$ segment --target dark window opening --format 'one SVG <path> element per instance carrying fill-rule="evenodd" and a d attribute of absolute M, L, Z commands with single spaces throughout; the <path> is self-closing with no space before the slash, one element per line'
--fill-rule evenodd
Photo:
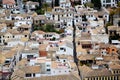
<path fill-rule="evenodd" d="M 31 77 L 31 75 L 32 74 L 28 73 L 27 72 L 26 77 Z"/>
<path fill-rule="evenodd" d="M 35 73 L 33 73 L 33 77 L 35 77 Z"/>
<path fill-rule="evenodd" d="M 27 35 L 24 36 L 27 37 Z"/>
<path fill-rule="evenodd" d="M 51 71 L 51 69 L 47 69 L 47 71 Z"/>
<path fill-rule="evenodd" d="M 33 58 L 33 55 L 27 55 L 28 60 L 29 59 Z"/>

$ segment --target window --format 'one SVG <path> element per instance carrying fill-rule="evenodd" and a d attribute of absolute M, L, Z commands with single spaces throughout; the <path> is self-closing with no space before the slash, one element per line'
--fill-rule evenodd
<path fill-rule="evenodd" d="M 59 50 L 66 51 L 66 49 L 64 48 L 59 48 L 61 49 Z"/>
<path fill-rule="evenodd" d="M 27 55 L 27 57 L 28 59 L 33 58 L 33 55 Z"/>
<path fill-rule="evenodd" d="M 47 71 L 51 71 L 51 69 L 47 69 Z"/>
<path fill-rule="evenodd" d="M 64 48 L 60 48 L 60 50 L 64 50 Z"/>
<path fill-rule="evenodd" d="M 5 45 L 7 45 L 6 41 L 4 44 Z"/>
<path fill-rule="evenodd" d="M 35 73 L 33 73 L 33 77 L 35 77 Z"/>
<path fill-rule="evenodd" d="M 120 26 L 120 20 L 118 23 L 118 26 Z"/>
<path fill-rule="evenodd" d="M 50 67 L 50 65 L 47 65 L 47 67 Z"/>
<path fill-rule="evenodd" d="M 5 63 L 10 63 L 10 61 L 5 61 Z"/>
<path fill-rule="evenodd" d="M 106 0 L 106 3 L 110 3 L 112 1 L 110 0 Z"/>
<path fill-rule="evenodd" d="M 27 35 L 24 36 L 27 37 Z"/>
<path fill-rule="evenodd" d="M 32 74 L 28 73 L 27 72 L 26 77 L 31 77 L 31 75 Z"/>
<path fill-rule="evenodd" d="M 113 48 L 112 51 L 115 51 Z"/>
<path fill-rule="evenodd" d="M 53 17 L 55 17 L 54 14 Z"/>
<path fill-rule="evenodd" d="M 75 16 L 75 18 L 78 18 L 78 16 Z"/>

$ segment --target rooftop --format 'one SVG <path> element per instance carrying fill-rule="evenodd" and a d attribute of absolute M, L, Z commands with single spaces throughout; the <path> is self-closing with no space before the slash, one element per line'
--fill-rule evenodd
<path fill-rule="evenodd" d="M 15 4 L 15 1 L 13 0 L 2 0 L 2 4 L 7 4 L 11 5 Z"/>

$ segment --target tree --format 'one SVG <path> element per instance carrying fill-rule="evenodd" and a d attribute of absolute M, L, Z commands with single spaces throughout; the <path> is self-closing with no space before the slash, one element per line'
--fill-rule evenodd
<path fill-rule="evenodd" d="M 55 41 L 57 39 L 54 37 L 50 40 Z"/>
<path fill-rule="evenodd" d="M 52 0 L 51 7 L 54 8 L 54 4 L 53 0 Z"/>
<path fill-rule="evenodd" d="M 44 31 L 47 32 L 55 32 L 56 30 L 54 28 L 53 24 L 46 24 L 44 27 Z"/>
<path fill-rule="evenodd" d="M 48 10 L 46 9 L 50 6 L 46 3 L 44 3 L 43 6 L 45 9 L 46 12 Z"/>
<path fill-rule="evenodd" d="M 106 33 L 108 34 L 108 26 L 111 26 L 112 25 L 109 21 L 105 26 Z"/>
<path fill-rule="evenodd" d="M 120 7 L 120 2 L 118 2 L 118 7 Z"/>
<path fill-rule="evenodd" d="M 91 0 L 91 2 L 95 5 L 93 6 L 97 9 L 101 9 L 101 0 Z"/>
<path fill-rule="evenodd" d="M 42 9 L 38 9 L 40 10 L 36 10 L 37 14 L 44 14 L 44 10 Z"/>
<path fill-rule="evenodd" d="M 55 6 L 59 6 L 59 0 L 55 0 Z"/>
<path fill-rule="evenodd" d="M 120 18 L 120 7 L 119 7 L 115 9 L 115 14 L 117 14 Z"/>
<path fill-rule="evenodd" d="M 113 24 L 113 16 L 115 15 L 115 11 L 113 9 L 111 10 L 110 11 L 110 23 Z"/>
<path fill-rule="evenodd" d="M 88 5 L 88 7 L 93 8 L 94 6 L 94 4 L 90 2 L 88 2 L 84 4 L 86 8 Z"/>

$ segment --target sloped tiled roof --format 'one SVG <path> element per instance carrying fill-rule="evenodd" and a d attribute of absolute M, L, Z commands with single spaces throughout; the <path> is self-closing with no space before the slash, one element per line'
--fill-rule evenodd
<path fill-rule="evenodd" d="M 98 76 L 108 76 L 112 75 L 111 71 L 105 68 L 101 69 L 93 69 L 85 65 L 81 66 L 79 66 L 80 72 L 81 70 L 81 76 L 82 74 L 83 78 L 88 77 L 92 77 L 95 76 L 93 77 Z"/>
<path fill-rule="evenodd" d="M 71 74 L 67 75 L 63 75 L 51 76 L 44 76 L 37 78 L 29 78 L 25 80 L 81 80 L 75 76 Z"/>
<path fill-rule="evenodd" d="M 7 4 L 11 5 L 15 4 L 15 1 L 13 0 L 2 0 L 2 4 Z"/>

